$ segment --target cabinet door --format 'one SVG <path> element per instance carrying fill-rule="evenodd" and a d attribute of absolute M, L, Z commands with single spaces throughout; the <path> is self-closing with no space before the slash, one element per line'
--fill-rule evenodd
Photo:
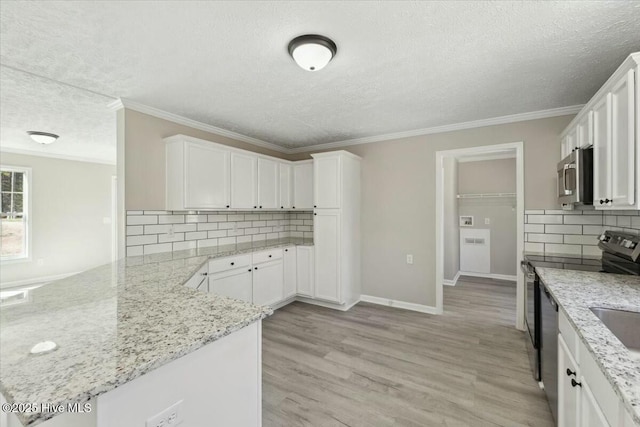
<path fill-rule="evenodd" d="M 258 207 L 262 209 L 272 209 L 279 208 L 278 191 L 279 184 L 278 179 L 278 164 L 276 161 L 264 158 L 258 158 Z"/>
<path fill-rule="evenodd" d="M 593 106 L 593 144 L 594 166 L 593 201 L 596 209 L 606 207 L 610 204 L 604 201 L 610 199 L 612 194 L 611 183 L 611 94 L 607 94 Z"/>
<path fill-rule="evenodd" d="M 593 143 L 593 134 L 592 130 L 593 126 L 593 111 L 588 111 L 580 120 L 577 125 L 577 142 L 576 146 L 579 148 L 585 148 L 591 146 Z"/>
<path fill-rule="evenodd" d="M 186 282 L 184 286 L 194 289 L 203 291 L 208 292 L 208 265 L 205 265 Z"/>
<path fill-rule="evenodd" d="M 229 195 L 230 187 L 230 151 L 214 147 L 207 147 L 201 144 L 185 143 L 185 208 L 190 209 L 221 209 L 230 207 L 230 199 Z"/>
<path fill-rule="evenodd" d="M 231 155 L 231 207 L 235 209 L 254 209 L 257 205 L 257 196 L 256 192 L 257 180 L 257 157 L 247 154 L 232 152 Z"/>
<path fill-rule="evenodd" d="M 294 178 L 293 182 L 294 192 L 292 207 L 296 209 L 309 209 L 313 208 L 313 196 L 314 192 L 313 183 L 313 162 L 308 162 L 310 163 L 296 164 L 293 168 Z"/>
<path fill-rule="evenodd" d="M 253 303 L 257 305 L 268 305 L 276 303 L 284 299 L 283 273 L 283 264 L 282 260 L 272 262 L 264 263 L 254 266 L 253 279 Z"/>
<path fill-rule="evenodd" d="M 340 250 L 340 224 L 341 218 L 339 213 L 335 211 L 328 211 L 318 210 L 314 217 L 315 272 L 315 288 L 314 297 L 329 301 L 341 303 L 340 262 L 341 251 Z"/>
<path fill-rule="evenodd" d="M 580 427 L 579 422 L 579 402 L 580 392 L 579 387 L 572 385 L 571 380 L 577 380 L 579 374 L 577 371 L 577 364 L 573 358 L 561 334 L 558 337 L 558 418 L 557 423 L 558 427 Z"/>
<path fill-rule="evenodd" d="M 581 402 L 580 421 L 580 427 L 610 427 L 592 392 L 588 384 L 583 377 L 581 380 L 581 397 L 580 404 Z"/>
<path fill-rule="evenodd" d="M 209 278 L 209 292 L 220 295 L 252 303 L 252 272 L 249 267 L 212 275 Z"/>
<path fill-rule="evenodd" d="M 336 156 L 334 157 L 326 157 L 314 158 L 314 206 L 318 208 L 326 208 L 331 209 L 336 208 L 340 208 L 341 196 L 340 192 L 341 170 L 340 166 L 341 162 L 340 157 Z"/>
<path fill-rule="evenodd" d="M 283 271 L 284 279 L 283 277 L 284 287 L 284 299 L 289 298 L 295 295 L 297 291 L 296 278 L 296 248 L 293 246 L 284 249 L 283 262 Z"/>
<path fill-rule="evenodd" d="M 298 246 L 296 249 L 296 263 L 297 293 L 302 296 L 310 297 L 314 297 L 314 250 L 313 246 Z"/>
<path fill-rule="evenodd" d="M 293 189 L 293 180 L 292 165 L 284 163 L 279 163 L 279 194 L 280 202 L 279 204 L 281 209 L 289 209 L 292 207 Z"/>
<path fill-rule="evenodd" d="M 613 207 L 621 209 L 629 208 L 635 204 L 635 137 L 634 133 L 635 119 L 634 76 L 634 70 L 630 70 L 613 88 L 611 92 L 611 102 L 612 132 L 611 136 L 612 156 L 612 191 Z"/>

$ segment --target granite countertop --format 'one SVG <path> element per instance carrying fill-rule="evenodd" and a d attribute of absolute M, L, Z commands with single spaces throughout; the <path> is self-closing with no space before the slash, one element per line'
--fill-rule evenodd
<path fill-rule="evenodd" d="M 232 245 L 125 258 L 31 290 L 24 302 L 0 308 L 0 391 L 9 403 L 25 402 L 59 404 L 82 403 L 128 382 L 148 372 L 272 314 L 274 310 L 225 297 L 193 290 L 183 285 L 208 259 L 291 245 L 312 245 L 308 239 L 281 239 L 250 244 Z M 24 425 L 34 425 L 54 416 L 51 412 L 16 413 Z M 31 348 L 41 341 L 54 341 L 58 347 L 48 354 L 30 355 Z"/>
<path fill-rule="evenodd" d="M 577 332 L 582 342 L 592 355 L 617 394 L 621 399 L 636 423 L 640 423 L 640 360 L 629 351 L 609 329 L 590 311 L 589 307 L 602 307 L 640 312 L 640 279 L 636 276 L 544 268 L 537 267 L 536 271 L 540 278 L 551 293 Z"/>

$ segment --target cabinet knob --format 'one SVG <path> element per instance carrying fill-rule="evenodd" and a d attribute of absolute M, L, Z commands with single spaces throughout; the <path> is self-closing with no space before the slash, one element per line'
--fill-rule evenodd
<path fill-rule="evenodd" d="M 270 258 L 273 256 L 271 254 L 267 256 Z"/>
<path fill-rule="evenodd" d="M 314 213 L 314 216 L 318 214 L 316 213 Z"/>
<path fill-rule="evenodd" d="M 292 206 L 292 209 L 295 209 L 295 206 Z"/>
<path fill-rule="evenodd" d="M 314 208 L 317 208 L 317 205 L 314 205 Z"/>
<path fill-rule="evenodd" d="M 568 376 L 573 376 L 571 375 L 575 376 L 576 374 L 576 372 L 575 371 L 571 371 L 568 367 L 566 370 L 567 377 Z"/>
<path fill-rule="evenodd" d="M 254 206 L 254 209 L 258 208 L 256 207 L 258 206 Z"/>
<path fill-rule="evenodd" d="M 251 272 L 253 270 L 250 268 L 249 267 L 248 272 Z"/>
<path fill-rule="evenodd" d="M 231 205 L 226 205 L 226 208 L 229 208 L 230 206 Z"/>
<path fill-rule="evenodd" d="M 284 209 L 284 206 L 281 206 L 281 209 Z"/>
<path fill-rule="evenodd" d="M 209 274 L 206 272 L 201 273 L 202 276 L 206 276 Z"/>
<path fill-rule="evenodd" d="M 579 148 L 580 147 L 575 147 L 575 150 L 578 150 Z"/>
<path fill-rule="evenodd" d="M 259 206 L 260 209 L 262 209 L 262 206 Z"/>
<path fill-rule="evenodd" d="M 605 202 L 601 199 L 600 198 L 599 202 L 601 205 Z"/>
<path fill-rule="evenodd" d="M 254 267 L 254 270 L 257 270 L 258 268 L 259 267 Z"/>
<path fill-rule="evenodd" d="M 230 263 L 232 266 L 236 264 L 233 262 Z"/>
<path fill-rule="evenodd" d="M 288 252 L 288 249 L 285 249 L 285 252 Z"/>
<path fill-rule="evenodd" d="M 604 203 L 608 203 L 613 201 L 611 200 L 609 200 L 608 198 L 604 200 Z"/>
<path fill-rule="evenodd" d="M 571 379 L 571 383 L 572 387 L 576 387 L 577 386 L 582 387 L 582 384 L 581 383 L 576 381 L 575 379 Z"/>

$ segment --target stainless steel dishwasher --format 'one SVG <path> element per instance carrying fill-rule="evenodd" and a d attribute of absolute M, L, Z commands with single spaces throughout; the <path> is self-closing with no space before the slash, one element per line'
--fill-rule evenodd
<path fill-rule="evenodd" d="M 541 297 L 541 327 L 542 331 L 541 350 L 541 375 L 544 388 L 546 394 L 553 418 L 557 423 L 558 401 L 557 372 L 558 368 L 558 307 L 557 303 L 541 281 L 540 282 L 542 294 Z"/>

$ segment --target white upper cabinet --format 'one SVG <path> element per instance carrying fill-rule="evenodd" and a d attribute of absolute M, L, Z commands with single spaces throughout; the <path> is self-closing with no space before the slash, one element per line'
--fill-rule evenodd
<path fill-rule="evenodd" d="M 341 157 L 334 155 L 326 156 L 314 155 L 314 207 L 332 209 L 341 207 Z"/>
<path fill-rule="evenodd" d="M 613 87 L 611 91 L 611 106 L 612 128 L 611 142 L 612 158 L 612 206 L 624 209 L 635 205 L 635 175 L 636 169 L 635 164 L 636 144 L 634 128 L 636 123 L 634 85 L 635 70 L 629 70 Z"/>
<path fill-rule="evenodd" d="M 611 97 L 609 93 L 593 106 L 593 132 L 594 182 L 593 195 L 594 205 L 599 208 L 610 205 L 608 198 L 611 193 L 611 177 L 610 173 L 611 167 Z"/>
<path fill-rule="evenodd" d="M 293 166 L 288 163 L 280 162 L 278 166 L 279 168 L 279 197 L 280 201 L 279 205 L 280 209 L 291 209 L 293 200 Z"/>
<path fill-rule="evenodd" d="M 578 148 L 587 148 L 593 144 L 593 131 L 592 133 L 593 125 L 592 123 L 593 119 L 593 111 L 588 111 L 578 122 L 576 127 L 576 131 L 575 135 L 577 139 L 575 146 Z"/>
<path fill-rule="evenodd" d="M 279 189 L 278 166 L 278 162 L 267 158 L 259 157 L 258 160 L 258 209 L 274 209 L 279 208 L 278 187 Z"/>
<path fill-rule="evenodd" d="M 582 148 L 593 145 L 593 197 L 593 203 L 596 209 L 609 210 L 640 210 L 638 190 L 640 179 L 640 157 L 638 153 L 638 131 L 640 127 L 640 121 L 638 105 L 640 101 L 640 78 L 639 73 L 640 53 L 634 53 L 629 56 L 606 82 L 562 133 L 562 154 L 567 156 L 569 144 L 573 139 L 574 148 L 578 147 Z"/>
<path fill-rule="evenodd" d="M 240 152 L 231 152 L 231 207 L 234 209 L 253 209 L 257 208 L 257 156 Z"/>
<path fill-rule="evenodd" d="M 293 164 L 293 198 L 292 207 L 296 209 L 313 209 L 313 193 L 314 169 L 313 160 L 309 161 L 297 162 Z"/>
<path fill-rule="evenodd" d="M 221 209 L 226 209 L 230 207 L 230 151 L 215 144 L 210 144 L 178 135 L 167 139 L 166 154 L 166 210 Z"/>

